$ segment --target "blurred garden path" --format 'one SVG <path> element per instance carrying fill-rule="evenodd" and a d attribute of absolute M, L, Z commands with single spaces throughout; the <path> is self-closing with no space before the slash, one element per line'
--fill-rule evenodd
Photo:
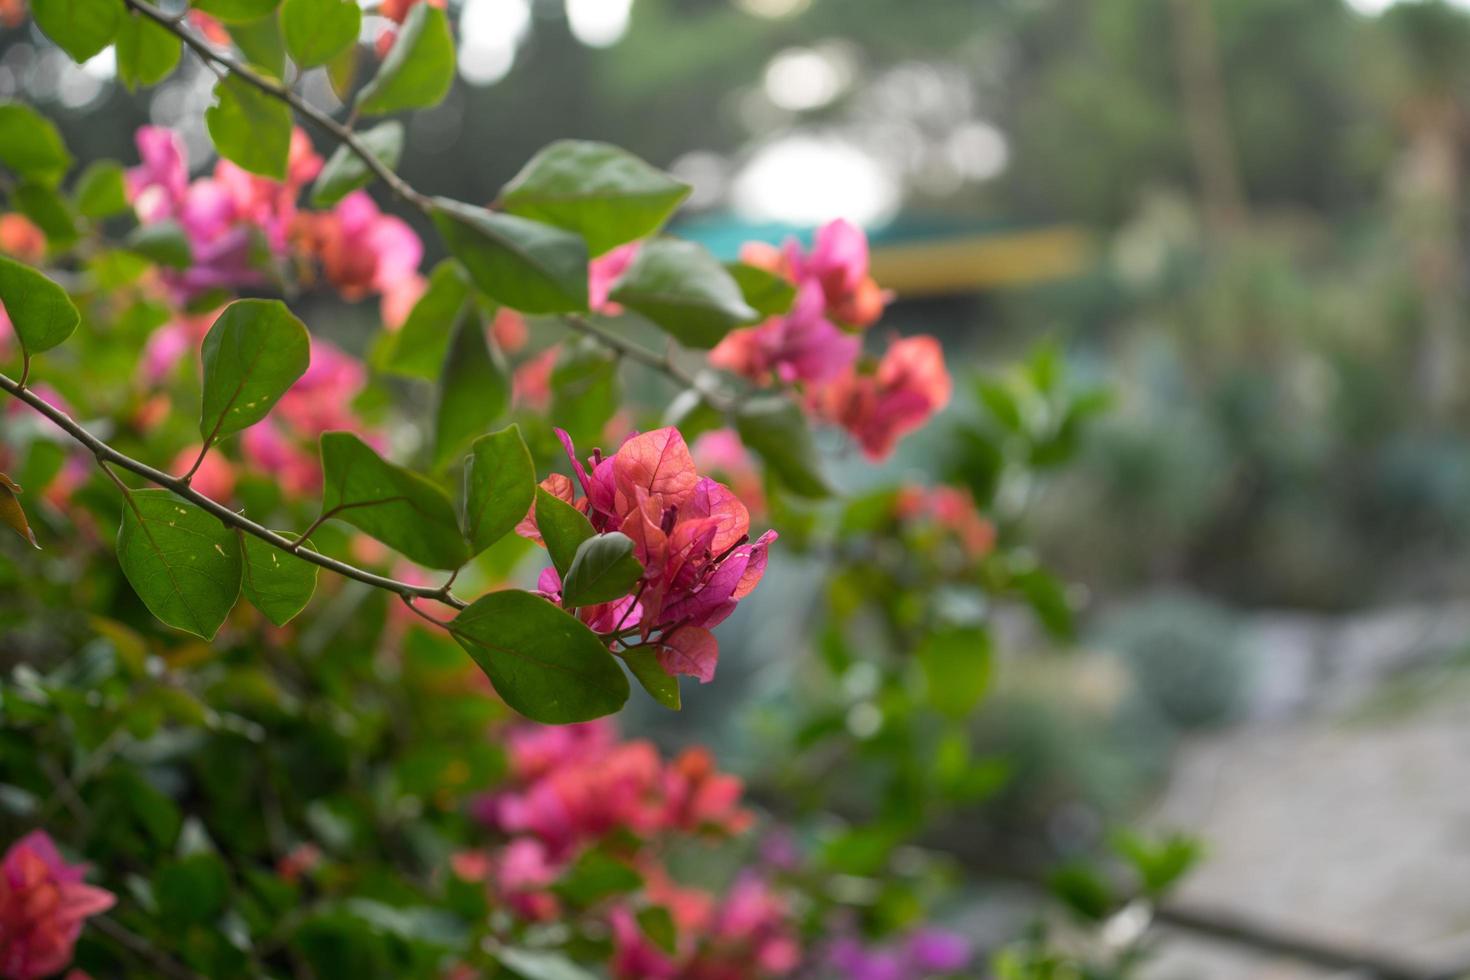
<path fill-rule="evenodd" d="M 1263 623 L 1252 646 L 1261 670 L 1251 719 L 1234 727 L 1189 739 L 1176 757 L 1170 784 L 1150 816 L 1154 825 L 1189 829 L 1207 841 L 1208 857 L 1180 890 L 1180 901 L 1240 913 L 1276 928 L 1434 968 L 1470 962 L 1470 668 L 1463 653 L 1470 632 L 1465 609 L 1403 610 L 1330 625 L 1301 616 Z M 1161 954 L 1148 971 L 1149 980 L 1303 980 L 1344 975 L 1166 930 Z"/>

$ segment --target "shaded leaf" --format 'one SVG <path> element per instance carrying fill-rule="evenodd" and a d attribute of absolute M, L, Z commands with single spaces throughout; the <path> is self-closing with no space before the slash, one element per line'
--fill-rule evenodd
<path fill-rule="evenodd" d="M 450 252 L 462 263 L 477 288 L 492 299 L 515 310 L 530 313 L 560 313 L 587 310 L 587 247 L 582 238 L 554 227 L 512 215 L 498 214 L 438 197 L 433 204 L 433 219 Z"/>
<path fill-rule="evenodd" d="M 54 186 L 72 165 L 72 159 L 58 130 L 52 122 L 28 106 L 14 102 L 0 103 L 0 163 L 7 167 L 22 177 Z"/>
<path fill-rule="evenodd" d="M 737 431 L 745 445 L 760 455 L 770 469 L 787 488 L 800 496 L 818 498 L 829 495 L 831 491 L 825 478 L 817 467 L 818 456 L 805 418 L 799 406 L 783 395 L 771 395 L 748 399 L 738 407 L 735 414 Z"/>
<path fill-rule="evenodd" d="M 489 346 L 484 325 L 476 310 L 467 310 L 460 318 L 444 363 L 439 384 L 435 420 L 434 464 L 439 467 L 462 453 L 473 440 L 487 432 L 509 405 L 510 381 L 505 369 Z"/>
<path fill-rule="evenodd" d="M 454 42 L 445 12 L 429 3 L 421 3 L 414 6 L 400 29 L 396 40 L 375 77 L 361 90 L 356 101 L 356 108 L 363 114 L 384 114 L 433 106 L 442 100 L 452 85 L 455 68 Z"/>
<path fill-rule="evenodd" d="M 645 237 L 659 229 L 689 193 L 689 186 L 674 179 L 618 147 L 599 142 L 560 139 L 537 153 L 500 193 L 499 202 L 504 210 L 578 233 L 587 242 L 591 255 L 598 255 L 627 242 Z"/>
<path fill-rule="evenodd" d="M 541 597 L 514 589 L 485 595 L 452 620 L 451 632 L 486 672 L 497 692 L 511 707 L 532 720 L 552 725 L 591 720 L 618 711 L 630 694 L 627 679 L 602 642 L 586 625 Z"/>
<path fill-rule="evenodd" d="M 465 469 L 465 534 L 473 554 L 479 554 L 513 529 L 529 512 L 535 499 L 536 484 L 534 464 L 518 427 L 513 425 L 498 432 L 483 436 L 474 442 Z"/>
<path fill-rule="evenodd" d="M 16 208 L 38 226 L 45 234 L 51 249 L 64 249 L 75 243 L 79 236 L 76 225 L 76 217 L 69 202 L 60 195 L 55 188 L 45 183 L 26 181 L 14 189 L 13 200 Z"/>
<path fill-rule="evenodd" d="M 622 651 L 621 655 L 634 677 L 648 694 L 658 703 L 668 709 L 678 711 L 681 707 L 679 679 L 665 671 L 660 663 L 655 649 L 651 647 L 636 647 Z"/>
<path fill-rule="evenodd" d="M 256 19 L 227 25 L 228 34 L 249 63 L 263 72 L 279 79 L 285 77 L 286 49 L 279 18 L 274 11 Z"/>
<path fill-rule="evenodd" d="M 677 943 L 677 932 L 675 923 L 669 910 L 662 906 L 649 906 L 637 911 L 636 920 L 644 934 L 659 948 L 671 956 L 675 951 Z"/>
<path fill-rule="evenodd" d="M 265 418 L 276 403 L 305 372 L 310 360 L 309 338 L 305 327 L 280 300 L 236 300 L 218 317 L 202 342 L 203 405 L 199 429 L 207 446 L 224 437 L 250 427 Z"/>
<path fill-rule="evenodd" d="M 541 487 L 537 487 L 535 494 L 536 523 L 554 565 L 561 576 L 565 576 L 568 572 L 580 546 L 595 535 L 595 530 L 588 519 L 575 507 L 549 493 Z"/>
<path fill-rule="evenodd" d="M 789 312 L 796 296 L 796 288 L 790 281 L 765 269 L 740 262 L 728 263 L 724 266 L 738 286 L 746 303 L 762 317 L 778 316 Z"/>
<path fill-rule="evenodd" d="M 357 39 L 361 24 L 361 7 L 353 0 L 284 0 L 280 13 L 280 23 L 287 51 L 298 67 L 304 69 L 324 64 L 351 46 Z"/>
<path fill-rule="evenodd" d="M 242 547 L 243 561 L 242 590 L 247 599 L 276 626 L 284 626 L 298 615 L 310 601 L 317 584 L 318 566 L 254 536 L 237 532 Z M 289 537 L 290 532 L 277 532 Z"/>
<path fill-rule="evenodd" d="M 929 701 L 939 712 L 954 718 L 962 718 L 973 711 L 989 688 L 992 671 L 992 645 L 988 631 L 980 627 L 948 629 L 928 635 L 919 648 L 918 658 L 926 677 Z"/>
<path fill-rule="evenodd" d="M 643 566 L 633 554 L 633 541 L 621 532 L 607 532 L 585 540 L 578 547 L 563 582 L 563 605 L 569 608 L 609 602 L 628 596 L 644 573 Z"/>
<path fill-rule="evenodd" d="M 130 584 L 154 616 L 166 624 L 211 640 L 239 597 L 243 564 L 234 534 L 214 516 L 162 489 L 132 491 L 126 499 L 117 544 L 120 565 Z"/>
<path fill-rule="evenodd" d="M 471 298 L 471 285 L 458 263 L 451 259 L 440 262 L 430 274 L 428 286 L 393 339 L 381 368 L 386 372 L 435 381 L 440 374 L 452 335 L 452 328 Z"/>
<path fill-rule="evenodd" d="M 75 205 L 79 213 L 91 219 L 101 219 L 123 213 L 130 209 L 126 191 L 124 172 L 120 164 L 110 160 L 100 160 L 88 165 L 78 180 L 73 193 Z"/>
<path fill-rule="evenodd" d="M 193 258 L 190 243 L 182 227 L 176 221 L 166 220 L 138 226 L 128 236 L 125 243 L 128 250 L 144 257 L 158 265 L 179 269 L 187 268 L 192 264 Z"/>
<path fill-rule="evenodd" d="M 32 355 L 58 346 L 73 333 L 80 321 L 80 314 L 62 288 L 32 268 L 0 255 L 0 300 L 25 351 Z"/>
<path fill-rule="evenodd" d="M 701 245 L 672 239 L 658 239 L 642 245 L 632 265 L 616 284 L 610 295 L 611 299 L 639 313 L 687 346 L 704 349 L 712 348 L 735 326 L 756 321 L 761 315 L 746 303 L 739 286 L 726 269 Z"/>
<path fill-rule="evenodd" d="M 341 145 L 333 153 L 324 166 L 313 187 L 311 197 L 312 205 L 319 208 L 331 207 L 354 190 L 367 186 L 374 178 L 373 172 L 363 160 L 346 145 Z M 403 148 L 404 129 L 401 123 L 391 120 L 357 134 L 358 141 L 376 159 L 390 169 L 396 168 Z"/>
<path fill-rule="evenodd" d="M 221 155 L 249 172 L 279 180 L 285 180 L 292 126 L 290 110 L 285 103 L 259 90 L 232 73 L 214 87 L 215 103 L 206 110 L 206 125 L 215 147 Z"/>
<path fill-rule="evenodd" d="M 324 473 L 323 513 L 352 525 L 425 567 L 449 570 L 458 569 L 468 557 L 453 506 L 443 491 L 429 480 L 386 461 L 356 436 L 347 432 L 328 432 L 321 437 L 321 451 Z"/>

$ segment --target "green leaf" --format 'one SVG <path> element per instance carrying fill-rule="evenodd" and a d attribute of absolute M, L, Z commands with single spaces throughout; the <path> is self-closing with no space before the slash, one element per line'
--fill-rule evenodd
<path fill-rule="evenodd" d="M 126 499 L 117 544 L 118 558 L 126 578 L 154 616 L 166 624 L 211 640 L 236 602 L 241 588 L 242 562 L 235 535 L 214 516 L 162 489 L 132 491 Z"/>
<path fill-rule="evenodd" d="M 452 326 L 459 321 L 461 312 L 470 301 L 471 285 L 457 262 L 447 259 L 439 263 L 431 272 L 425 293 L 420 297 L 388 348 L 390 352 L 381 366 L 385 372 L 433 381 L 439 377 L 452 335 Z"/>
<path fill-rule="evenodd" d="M 187 857 L 164 864 L 154 877 L 153 888 L 160 918 L 178 929 L 212 922 L 224 912 L 229 895 L 230 884 L 228 873 L 222 860 L 212 853 L 197 853 Z"/>
<path fill-rule="evenodd" d="M 19 103 L 0 103 L 0 163 L 27 179 L 55 186 L 70 167 L 73 161 L 55 125 L 30 107 Z"/>
<path fill-rule="evenodd" d="M 679 678 L 666 672 L 659 663 L 656 652 L 652 647 L 635 647 L 623 651 L 621 656 L 635 678 L 643 688 L 657 703 L 671 710 L 678 711 L 681 707 Z"/>
<path fill-rule="evenodd" d="M 578 547 L 563 583 L 563 605 L 570 608 L 609 602 L 628 596 L 643 574 L 644 568 L 633 553 L 634 545 L 632 540 L 620 532 L 607 532 L 585 540 Z"/>
<path fill-rule="evenodd" d="M 724 413 L 710 404 L 698 389 L 690 388 L 679 393 L 669 404 L 665 410 L 662 424 L 677 427 L 686 440 L 691 444 L 703 433 L 722 428 L 728 424 Z"/>
<path fill-rule="evenodd" d="M 595 975 L 586 971 L 559 952 L 501 946 L 492 950 L 491 955 L 501 964 L 522 980 L 596 980 Z"/>
<path fill-rule="evenodd" d="M 713 348 L 734 326 L 759 320 L 760 314 L 745 302 L 740 287 L 722 265 L 701 245 L 672 239 L 658 239 L 643 244 L 632 265 L 617 283 L 611 293 L 611 299 L 641 314 L 687 346 L 704 349 Z"/>
<path fill-rule="evenodd" d="M 738 407 L 735 414 L 737 431 L 745 445 L 759 454 L 771 470 L 789 490 L 802 497 L 819 498 L 830 495 L 831 491 L 825 478 L 817 467 L 818 456 L 803 414 L 799 406 L 781 394 L 749 398 Z"/>
<path fill-rule="evenodd" d="M 599 255 L 619 245 L 645 237 L 659 229 L 689 193 L 690 188 L 620 148 L 596 141 L 560 140 L 541 150 L 503 189 L 498 200 L 504 210 L 577 233 L 587 241 L 591 255 Z"/>
<path fill-rule="evenodd" d="M 280 21 L 287 50 L 299 68 L 304 69 L 324 64 L 352 45 L 357 39 L 361 24 L 361 7 L 353 0 L 284 0 L 281 8 Z"/>
<path fill-rule="evenodd" d="M 1047 884 L 1053 895 L 1079 917 L 1089 922 L 1100 922 L 1113 913 L 1117 903 L 1112 888 L 1099 872 L 1087 864 L 1078 861 L 1069 863 L 1055 870 L 1048 876 Z"/>
<path fill-rule="evenodd" d="M 78 63 L 84 62 L 100 52 L 112 42 L 119 25 L 124 9 L 121 0 L 32 0 L 31 9 L 36 22 L 43 32 Z"/>
<path fill-rule="evenodd" d="M 1028 568 L 1013 575 L 1012 583 L 1022 594 L 1047 631 L 1057 638 L 1064 639 L 1072 637 L 1075 628 L 1073 611 L 1064 586 L 1053 576 L 1041 568 Z"/>
<path fill-rule="evenodd" d="M 45 234 L 52 249 L 65 249 L 77 240 L 76 218 L 69 203 L 54 188 L 43 183 L 26 181 L 14 190 L 13 200 L 17 209 L 34 222 Z"/>
<path fill-rule="evenodd" d="M 536 482 L 533 462 L 518 426 L 512 425 L 498 432 L 483 436 L 474 442 L 465 469 L 465 532 L 472 554 L 478 555 L 512 530 L 529 512 L 535 500 Z"/>
<path fill-rule="evenodd" d="M 587 906 L 608 897 L 629 893 L 642 887 L 644 879 L 636 870 L 624 862 L 595 848 L 584 853 L 563 875 L 555 886 L 555 891 L 581 906 Z"/>
<path fill-rule="evenodd" d="M 142 256 L 158 265 L 179 269 L 189 268 L 193 260 L 190 242 L 182 227 L 175 221 L 167 220 L 139 226 L 128 235 L 125 245 L 129 251 Z"/>
<path fill-rule="evenodd" d="M 536 524 L 559 575 L 566 576 L 582 543 L 593 537 L 596 533 L 589 520 L 574 506 L 565 502 L 538 486 L 535 492 L 535 508 Z"/>
<path fill-rule="evenodd" d="M 925 675 L 930 703 L 941 713 L 954 718 L 963 718 L 973 711 L 989 688 L 992 671 L 992 645 L 988 631 L 980 627 L 948 629 L 931 634 L 925 638 L 918 651 L 918 658 Z"/>
<path fill-rule="evenodd" d="M 305 326 L 295 318 L 281 301 L 252 299 L 233 302 L 217 319 L 202 342 L 203 406 L 199 428 L 206 446 L 263 420 L 283 394 L 306 372 L 310 357 L 309 339 Z"/>
<path fill-rule="evenodd" d="M 256 537 L 238 531 L 244 559 L 242 589 L 247 599 L 276 626 L 284 626 L 298 615 L 310 601 L 317 584 L 318 566 Z M 279 532 L 288 537 L 290 532 Z"/>
<path fill-rule="evenodd" d="M 345 144 L 336 149 L 323 168 L 314 185 L 311 194 L 311 203 L 319 209 L 333 206 L 348 194 L 371 183 L 375 176 L 364 161 Z M 401 123 L 391 120 L 356 135 L 359 143 L 375 158 L 391 170 L 397 167 L 403 147 L 404 129 Z M 349 4 L 354 10 L 358 9 L 355 4 Z"/>
<path fill-rule="evenodd" d="M 216 103 L 206 110 L 206 125 L 214 145 L 221 155 L 249 172 L 279 180 L 285 180 L 292 125 L 289 106 L 252 86 L 232 73 L 214 87 Z"/>
<path fill-rule="evenodd" d="M 442 490 L 425 478 L 386 461 L 352 433 L 328 431 L 320 440 L 325 482 L 323 513 L 348 523 L 427 568 L 457 570 L 468 558 L 453 506 Z"/>
<path fill-rule="evenodd" d="M 549 416 L 572 435 L 574 442 L 598 440 L 621 403 L 617 358 L 605 347 L 593 338 L 585 337 L 573 343 L 564 343 L 553 368 L 550 381 L 552 396 Z"/>
<path fill-rule="evenodd" d="M 796 288 L 790 281 L 765 269 L 739 262 L 725 264 L 726 269 L 737 284 L 746 303 L 762 317 L 780 316 L 790 311 L 796 295 Z"/>
<path fill-rule="evenodd" d="M 550 725 L 586 721 L 618 711 L 631 693 L 626 677 L 599 638 L 584 624 L 540 596 L 512 589 L 485 595 L 462 612 L 450 624 L 454 636 L 484 670 L 498 693 L 511 707 L 532 720 Z"/>
<path fill-rule="evenodd" d="M 374 79 L 360 91 L 355 106 L 364 115 L 384 114 L 436 105 L 446 96 L 453 82 L 455 67 L 455 53 L 453 39 L 446 13 L 428 2 L 414 6 Z"/>
<path fill-rule="evenodd" d="M 54 348 L 71 336 L 80 321 L 80 314 L 62 288 L 32 268 L 0 255 L 0 299 L 24 350 L 31 355 Z"/>
<path fill-rule="evenodd" d="M 436 410 L 434 463 L 437 467 L 460 455 L 471 442 L 486 432 L 503 413 L 509 404 L 510 382 L 504 367 L 493 353 L 487 341 L 485 327 L 477 311 L 470 309 L 460 317 L 440 378 Z"/>
<path fill-rule="evenodd" d="M 433 219 L 450 252 L 463 264 L 475 285 L 489 297 L 510 308 L 529 313 L 559 313 L 587 310 L 587 244 L 579 237 L 554 227 L 511 215 L 498 214 L 438 197 L 433 203 Z"/>
<path fill-rule="evenodd" d="M 226 30 L 249 64 L 278 79 L 284 78 L 286 62 L 286 50 L 279 18 L 274 11 L 257 19 L 228 25 Z"/>
<path fill-rule="evenodd" d="M 672 955 L 676 951 L 677 939 L 676 925 L 669 910 L 662 906 L 649 906 L 639 910 L 636 914 L 636 920 L 643 933 L 657 946 L 666 953 Z"/>
<path fill-rule="evenodd" d="M 192 4 L 193 8 L 209 14 L 228 24 L 244 23 L 256 21 L 274 13 L 280 0 L 195 0 Z"/>
<path fill-rule="evenodd" d="M 144 15 L 129 11 L 121 19 L 116 36 L 116 61 L 118 77 L 131 92 L 141 85 L 146 87 L 156 85 L 174 71 L 182 56 L 182 44 L 179 37 Z"/>
<path fill-rule="evenodd" d="M 124 172 L 120 164 L 110 160 L 100 160 L 89 165 L 79 178 L 73 192 L 74 204 L 81 215 L 93 219 L 102 219 L 126 212 L 130 207 L 127 197 Z"/>
<path fill-rule="evenodd" d="M 0 523 L 9 527 L 39 551 L 40 546 L 30 526 L 25 512 L 18 499 L 23 489 L 3 473 L 0 473 Z"/>

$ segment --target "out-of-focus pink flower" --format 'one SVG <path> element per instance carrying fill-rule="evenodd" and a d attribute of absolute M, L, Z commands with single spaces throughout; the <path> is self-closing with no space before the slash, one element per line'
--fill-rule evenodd
<path fill-rule="evenodd" d="M 951 486 L 926 487 L 909 485 L 900 489 L 895 502 L 896 515 L 903 521 L 913 523 L 929 521 L 955 536 L 971 559 L 982 557 L 993 549 L 996 541 L 996 530 L 993 524 L 980 514 L 969 491 Z"/>
<path fill-rule="evenodd" d="M 711 352 L 708 359 L 714 365 L 764 384 L 773 376 L 785 383 L 801 382 L 818 383 L 832 379 L 851 366 L 861 351 L 860 338 L 839 328 L 827 318 L 822 290 L 814 280 L 800 285 L 791 309 L 786 315 L 771 318 L 758 326 L 731 331 Z"/>
<path fill-rule="evenodd" d="M 12 29 L 19 27 L 25 21 L 27 14 L 27 6 L 25 0 L 0 0 L 0 26 Z"/>
<path fill-rule="evenodd" d="M 733 429 L 719 429 L 703 433 L 697 438 L 692 448 L 692 454 L 700 471 L 711 473 L 722 479 L 748 508 L 753 517 L 763 514 L 765 510 L 764 484 L 761 474 L 753 458 Z"/>
<path fill-rule="evenodd" d="M 447 0 L 383 0 L 376 12 L 392 24 L 380 32 L 375 42 L 375 53 L 380 60 L 385 57 L 397 38 L 396 25 L 401 25 L 406 19 L 412 8 L 419 3 L 426 2 L 441 9 L 445 9 Z"/>
<path fill-rule="evenodd" d="M 321 849 L 309 841 L 296 846 L 277 861 L 276 872 L 285 881 L 294 883 L 312 872 L 321 864 L 322 854 Z"/>
<path fill-rule="evenodd" d="M 560 350 L 559 346 L 554 345 L 520 364 L 513 373 L 512 398 L 514 404 L 537 410 L 544 410 L 549 406 L 551 398 L 551 379 Z"/>
<path fill-rule="evenodd" d="M 225 27 L 214 17 L 202 11 L 191 9 L 188 13 L 188 19 L 191 25 L 210 43 L 219 47 L 228 47 L 231 43 L 231 39 Z"/>
<path fill-rule="evenodd" d="M 923 927 L 894 942 L 867 946 L 854 937 L 844 937 L 833 944 L 828 954 L 828 963 L 847 980 L 919 980 L 953 974 L 967 969 L 974 955 L 972 944 L 963 935 L 931 927 Z"/>
<path fill-rule="evenodd" d="M 634 594 L 619 601 L 580 608 L 577 614 L 595 630 L 607 632 L 636 628 L 643 644 L 659 631 L 653 646 L 666 673 L 694 675 L 704 683 L 713 678 L 719 647 L 708 630 L 724 620 L 761 580 L 775 531 L 768 531 L 753 543 L 749 538 L 750 517 L 746 506 L 725 486 L 696 472 L 694 461 L 678 429 L 668 427 L 629 438 L 615 454 L 604 458 L 596 449 L 584 468 L 566 432 L 557 429 L 585 496 L 573 501 L 574 487 L 565 477 L 547 479 L 542 487 L 581 508 L 598 532 L 620 531 L 630 537 L 645 572 Z M 559 602 L 561 583 L 554 567 L 542 573 L 540 591 Z M 534 507 L 518 531 L 537 541 Z"/>
<path fill-rule="evenodd" d="M 298 443 L 286 437 L 275 423 L 269 419 L 246 430 L 241 437 L 241 451 L 253 470 L 267 475 L 289 496 L 301 496 L 315 493 L 321 487 L 321 472 L 317 458 Z"/>
<path fill-rule="evenodd" d="M 67 865 L 46 833 L 37 829 L 19 840 L 8 849 L 0 867 L 0 975 L 9 980 L 36 980 L 58 972 L 68 965 L 85 919 L 105 911 L 115 903 L 115 896 L 106 890 L 84 884 L 85 865 Z"/>
<path fill-rule="evenodd" d="M 18 213 L 0 214 L 0 253 L 7 254 L 25 263 L 34 264 L 40 262 L 45 256 L 47 242 L 44 232 L 26 217 Z"/>
<path fill-rule="evenodd" d="M 712 754 L 705 747 L 693 747 L 682 752 L 665 771 L 663 789 L 666 800 L 665 822 L 669 825 L 691 833 L 712 827 L 726 833 L 742 833 L 752 825 L 755 816 L 739 806 L 745 788 L 740 778 L 717 771 Z"/>
<path fill-rule="evenodd" d="M 529 338 L 529 331 L 524 316 L 517 311 L 502 307 L 496 313 L 490 327 L 490 334 L 496 345 L 506 354 L 513 354 L 523 349 Z"/>
<path fill-rule="evenodd" d="M 382 213 L 368 193 L 360 190 L 347 195 L 329 213 L 301 215 L 297 223 L 297 237 L 305 250 L 320 261 L 324 277 L 349 300 L 359 299 L 373 292 L 387 294 L 412 284 L 417 276 L 422 254 L 422 244 L 408 224 L 397 217 Z"/>
<path fill-rule="evenodd" d="M 217 451 L 206 454 L 191 479 L 191 487 L 199 493 L 219 501 L 228 500 L 233 494 L 236 481 L 234 466 Z M 182 450 L 173 461 L 169 471 L 180 477 L 187 473 L 199 455 L 200 447 L 196 445 Z"/>
<path fill-rule="evenodd" d="M 792 279 L 797 282 L 816 281 L 824 294 L 825 307 L 835 319 L 853 328 L 866 328 L 879 319 L 891 295 L 881 290 L 869 275 L 869 254 L 867 238 L 862 230 L 848 221 L 839 219 L 817 229 L 811 252 L 804 253 L 794 241 L 788 242 L 785 251 Z"/>
<path fill-rule="evenodd" d="M 889 455 L 901 437 L 921 427 L 949 401 L 952 385 L 938 340 L 927 336 L 916 336 L 894 341 L 871 375 L 853 371 L 813 394 L 811 401 L 818 414 L 852 433 L 869 459 L 880 460 Z"/>
<path fill-rule="evenodd" d="M 609 294 L 619 278 L 626 272 L 636 258 L 641 246 L 641 242 L 632 242 L 617 247 L 590 261 L 588 268 L 589 281 L 588 286 L 590 309 L 612 317 L 622 312 L 622 307 L 608 299 Z"/>
<path fill-rule="evenodd" d="M 400 329 L 427 288 L 428 280 L 423 275 L 415 274 L 404 278 L 383 292 L 380 301 L 380 312 L 384 328 L 390 331 L 396 331 Z"/>

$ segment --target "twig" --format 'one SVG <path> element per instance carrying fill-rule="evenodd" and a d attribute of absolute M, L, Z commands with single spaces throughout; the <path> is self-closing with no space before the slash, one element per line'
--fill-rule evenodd
<path fill-rule="evenodd" d="M 146 961 L 161 974 L 179 980 L 206 980 L 203 976 L 174 960 L 164 952 L 156 948 L 144 938 L 128 929 L 107 915 L 100 915 L 88 921 L 90 925 Z"/>
<path fill-rule="evenodd" d="M 592 338 L 619 355 L 640 363 L 664 374 L 673 380 L 696 391 L 712 407 L 721 412 L 729 412 L 738 406 L 740 399 L 714 390 L 703 379 L 679 366 L 669 354 L 660 354 L 625 339 L 604 329 L 585 317 L 575 314 L 564 316 L 564 322 L 574 330 Z"/>
<path fill-rule="evenodd" d="M 338 574 L 405 597 L 431 598 L 457 609 L 464 609 L 468 603 L 451 595 L 441 586 L 418 586 L 379 575 L 308 549 L 298 549 L 297 543 L 251 520 L 193 489 L 181 480 L 122 453 L 95 436 L 63 412 L 7 376 L 0 373 L 0 389 L 39 412 L 91 452 L 108 475 L 121 485 L 108 464 L 127 470 L 201 508 L 228 526 L 252 535 L 279 549 Z"/>

